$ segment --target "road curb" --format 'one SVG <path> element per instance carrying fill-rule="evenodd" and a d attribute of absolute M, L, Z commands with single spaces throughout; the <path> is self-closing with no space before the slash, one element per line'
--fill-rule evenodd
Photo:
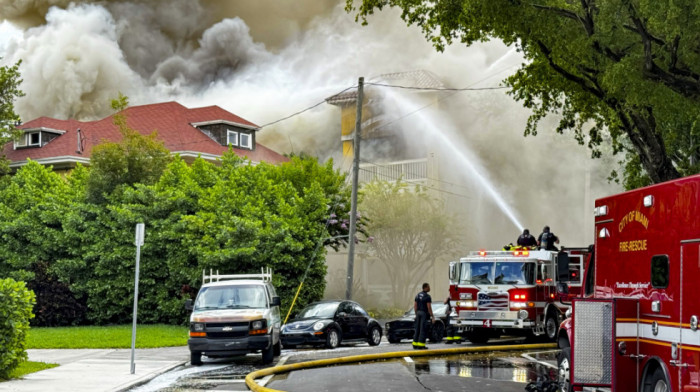
<path fill-rule="evenodd" d="M 261 386 L 255 382 L 256 379 L 271 375 L 293 371 L 339 364 L 361 362 L 408 357 L 436 356 L 500 351 L 510 351 L 553 348 L 558 346 L 554 343 L 549 343 L 545 344 L 535 344 L 492 346 L 466 347 L 443 349 L 434 349 L 414 351 L 402 351 L 383 353 L 358 355 L 309 361 L 286 365 L 272 367 L 255 371 L 248 374 L 245 378 L 245 382 L 249 389 L 256 392 L 285 392 L 278 390 L 272 389 Z"/>
<path fill-rule="evenodd" d="M 156 372 L 154 372 L 140 379 L 133 383 L 112 391 L 113 392 L 125 392 L 137 387 L 141 386 L 149 382 L 155 378 L 176 368 L 185 365 L 190 361 L 183 361 L 178 363 L 174 364 Z"/>

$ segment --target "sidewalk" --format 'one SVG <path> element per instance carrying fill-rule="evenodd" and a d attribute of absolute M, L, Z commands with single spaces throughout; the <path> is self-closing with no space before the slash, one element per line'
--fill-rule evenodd
<path fill-rule="evenodd" d="M 9 381 L 0 383 L 0 391 L 27 392 L 63 391 L 117 392 L 127 390 L 139 384 L 146 382 L 160 374 L 189 361 L 189 351 L 187 346 L 150 349 L 137 349 L 135 355 L 135 374 L 130 374 L 131 349 L 69 349 L 51 350 L 45 349 L 27 350 L 30 361 L 34 361 L 59 364 L 61 366 L 26 375 L 23 379 Z"/>

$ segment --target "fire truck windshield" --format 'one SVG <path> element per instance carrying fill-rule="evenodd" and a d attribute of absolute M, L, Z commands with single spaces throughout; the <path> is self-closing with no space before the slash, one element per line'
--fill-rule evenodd
<path fill-rule="evenodd" d="M 460 284 L 472 284 L 476 285 L 485 284 L 534 284 L 535 279 L 536 267 L 535 262 L 507 262 L 501 261 L 493 262 L 482 261 L 478 262 L 461 262 Z"/>

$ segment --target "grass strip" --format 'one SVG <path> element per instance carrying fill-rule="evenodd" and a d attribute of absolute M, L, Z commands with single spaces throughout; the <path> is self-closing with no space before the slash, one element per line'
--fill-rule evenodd
<path fill-rule="evenodd" d="M 132 325 L 113 325 L 111 326 L 87 326 L 65 327 L 32 327 L 28 332 L 26 342 L 26 349 L 92 349 L 115 348 L 131 348 Z M 137 325 L 136 340 L 136 348 L 152 348 L 178 346 L 183 346 L 187 344 L 188 330 L 185 326 L 159 325 Z"/>
<path fill-rule="evenodd" d="M 58 364 L 39 362 L 25 361 L 20 363 L 17 368 L 10 372 L 9 376 L 9 380 L 22 378 L 25 375 L 43 370 L 52 368 L 58 366 Z M 2 378 L 0 381 L 4 381 Z"/>

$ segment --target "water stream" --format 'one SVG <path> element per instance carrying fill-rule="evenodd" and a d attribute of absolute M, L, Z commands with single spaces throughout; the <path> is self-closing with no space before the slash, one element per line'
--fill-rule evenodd
<path fill-rule="evenodd" d="M 459 133 L 454 124 L 450 121 L 448 116 L 439 116 L 433 108 L 418 103 L 402 94 L 391 89 L 382 90 L 387 100 L 397 107 L 400 114 L 400 120 L 409 119 L 413 124 L 412 126 L 417 127 L 428 134 L 427 136 L 439 141 L 441 147 L 446 148 L 460 165 L 465 177 L 470 177 L 476 180 L 503 214 L 521 231 L 525 228 L 520 222 L 512 208 L 501 195 L 495 186 L 487 176 L 486 170 L 478 163 L 478 159 L 468 146 L 456 137 Z"/>

